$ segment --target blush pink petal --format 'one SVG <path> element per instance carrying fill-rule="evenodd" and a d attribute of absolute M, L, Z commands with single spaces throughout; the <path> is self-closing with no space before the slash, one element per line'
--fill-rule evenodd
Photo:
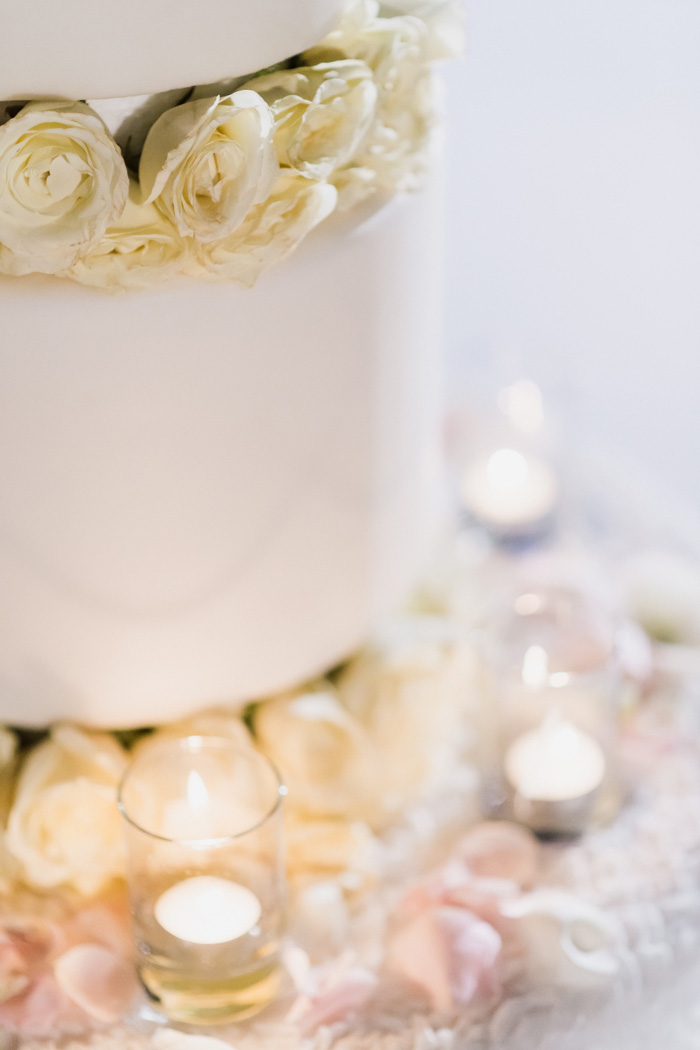
<path fill-rule="evenodd" d="M 33 982 L 26 992 L 0 1005 L 0 1027 L 4 1026 L 21 1035 L 41 1037 L 48 1036 L 54 1033 L 67 1001 L 51 975 L 44 975 Z"/>
<path fill-rule="evenodd" d="M 39 972 L 51 954 L 60 949 L 62 942 L 61 930 L 57 925 L 37 919 L 28 919 L 19 918 L 11 920 L 5 920 L 0 929 L 0 969 L 3 964 L 3 954 L 8 952 L 10 957 L 21 957 L 23 967 L 31 974 Z"/>
<path fill-rule="evenodd" d="M 133 967 L 119 955 L 98 944 L 83 944 L 71 948 L 55 961 L 54 970 L 57 983 L 65 995 L 90 1016 L 103 1023 L 114 1023 L 126 1014 L 137 992 L 137 984 Z"/>
<path fill-rule="evenodd" d="M 509 880 L 517 883 L 522 887 L 529 887 L 534 883 L 538 866 L 538 844 L 532 835 L 522 827 L 503 821 L 490 821 L 477 824 L 467 832 L 457 847 L 455 855 L 467 865 L 473 876 L 480 878 L 493 878 Z"/>
<path fill-rule="evenodd" d="M 87 908 L 81 909 L 66 922 L 64 928 L 66 947 L 87 943 L 99 944 L 111 950 L 116 954 L 126 957 L 130 956 L 132 949 L 130 915 L 126 900 L 119 899 L 106 903 L 99 903 Z"/>
<path fill-rule="evenodd" d="M 463 908 L 446 906 L 439 906 L 414 916 L 391 939 L 388 954 L 388 962 L 391 969 L 420 988 L 428 997 L 436 1011 L 448 1012 L 458 1005 L 466 1005 L 478 996 L 491 997 L 498 988 L 497 966 L 502 944 L 501 938 L 495 929 Z"/>
<path fill-rule="evenodd" d="M 321 1026 L 337 1023 L 363 1008 L 374 993 L 377 983 L 376 977 L 369 972 L 358 968 L 354 971 L 350 971 L 339 981 L 315 997 L 307 999 L 297 1018 L 298 1027 L 303 1035 L 309 1035 Z"/>

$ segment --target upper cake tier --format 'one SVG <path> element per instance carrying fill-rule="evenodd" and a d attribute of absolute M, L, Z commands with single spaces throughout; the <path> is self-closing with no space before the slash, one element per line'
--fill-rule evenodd
<path fill-rule="evenodd" d="M 0 99 L 22 99 L 48 97 L 72 99 L 126 97 L 246 75 L 283 60 L 318 42 L 337 22 L 346 0 L 0 0 Z"/>

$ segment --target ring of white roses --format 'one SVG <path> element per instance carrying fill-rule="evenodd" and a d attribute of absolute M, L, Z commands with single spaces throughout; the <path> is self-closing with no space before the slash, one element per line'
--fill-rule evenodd
<path fill-rule="evenodd" d="M 0 275 L 17 276 L 33 273 L 52 274 L 106 290 L 146 288 L 179 275 L 251 285 L 270 266 L 287 258 L 309 233 L 335 211 L 347 211 L 376 194 L 389 195 L 421 189 L 428 171 L 431 135 L 436 122 L 431 71 L 435 61 L 459 51 L 459 23 L 452 0 L 394 0 L 390 10 L 371 0 L 352 2 L 340 26 L 316 47 L 272 68 L 240 80 L 131 100 L 36 101 L 4 104 L 0 126 Z"/>

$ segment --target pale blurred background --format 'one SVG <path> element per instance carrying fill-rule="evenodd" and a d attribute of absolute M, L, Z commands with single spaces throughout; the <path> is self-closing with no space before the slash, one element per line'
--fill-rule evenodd
<path fill-rule="evenodd" d="M 466 0 L 469 30 L 469 59 L 447 69 L 451 121 L 449 183 L 450 254 L 448 327 L 451 387 L 468 391 L 476 373 L 496 362 L 509 372 L 529 374 L 554 396 L 572 431 L 610 445 L 700 512 L 700 0 Z"/>

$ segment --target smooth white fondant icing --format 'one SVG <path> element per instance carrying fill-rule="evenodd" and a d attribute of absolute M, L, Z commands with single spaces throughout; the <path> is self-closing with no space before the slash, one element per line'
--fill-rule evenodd
<path fill-rule="evenodd" d="M 47 97 L 75 99 L 100 98 L 146 94 L 249 74 L 285 59 L 318 42 L 335 26 L 346 0 L 99 0 L 4 0 L 0 5 L 0 99 L 21 99 Z"/>
<path fill-rule="evenodd" d="M 343 658 L 363 640 L 376 617 L 401 599 L 413 582 L 433 539 L 440 485 L 440 193 L 435 190 L 395 201 L 360 222 L 351 215 L 312 235 L 293 258 L 263 277 L 254 289 L 182 281 L 150 293 L 108 296 L 68 282 L 38 277 L 0 280 L 0 722 L 38 725 L 65 718 L 114 727 L 162 722 L 210 703 L 247 700 L 297 683 Z"/>

